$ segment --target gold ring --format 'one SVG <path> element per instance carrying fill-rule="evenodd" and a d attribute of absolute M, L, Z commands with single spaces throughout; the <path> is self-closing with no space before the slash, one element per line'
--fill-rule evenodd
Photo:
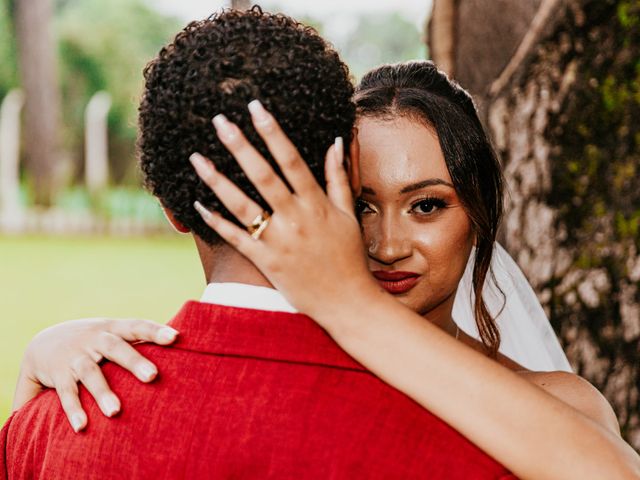
<path fill-rule="evenodd" d="M 267 227 L 271 216 L 267 211 L 263 211 L 262 213 L 257 216 L 247 228 L 247 230 L 252 237 L 257 240 L 259 239 L 261 235 Z"/>

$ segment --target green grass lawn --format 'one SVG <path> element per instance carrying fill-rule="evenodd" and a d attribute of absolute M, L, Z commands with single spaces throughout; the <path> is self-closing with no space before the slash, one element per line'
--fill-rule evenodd
<path fill-rule="evenodd" d="M 25 346 L 38 331 L 52 324 L 74 318 L 102 316 L 149 318 L 161 322 L 169 320 L 185 300 L 198 298 L 204 287 L 204 278 L 194 245 L 189 237 L 176 235 L 129 239 L 88 237 L 76 238 L 31 236 L 27 237 L 0 237 L 0 426 L 8 416 L 20 362 Z"/>

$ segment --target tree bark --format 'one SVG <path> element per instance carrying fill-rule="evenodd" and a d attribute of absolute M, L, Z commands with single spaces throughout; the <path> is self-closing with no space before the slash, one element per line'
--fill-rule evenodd
<path fill-rule="evenodd" d="M 432 60 L 473 95 L 480 112 L 484 115 L 489 86 L 504 69 L 529 30 L 530 25 L 537 13 L 542 0 L 435 0 L 429 26 L 428 42 Z"/>
<path fill-rule="evenodd" d="M 458 15 L 458 25 L 456 37 L 455 79 L 473 95 L 480 110 L 483 114 L 489 87 L 493 81 L 504 69 L 529 31 L 532 22 L 538 11 L 542 0 L 459 0 Z"/>
<path fill-rule="evenodd" d="M 503 75 L 494 85 L 488 105 L 488 123 L 496 146 L 501 156 L 509 192 L 502 233 L 505 246 L 514 256 L 537 292 L 576 372 L 592 382 L 611 402 L 620 422 L 623 434 L 635 449 L 640 450 L 640 288 L 640 194 L 637 178 L 640 161 L 640 104 L 630 92 L 637 91 L 640 72 L 636 72 L 636 62 L 640 55 L 640 6 L 639 2 L 608 0 L 563 0 L 546 25 L 553 27 L 538 38 L 512 67 L 507 78 Z"/>
<path fill-rule="evenodd" d="M 48 206 L 52 203 L 57 181 L 56 174 L 59 164 L 59 139 L 60 99 L 56 69 L 56 48 L 52 28 L 53 0 L 15 0 L 15 25 L 18 50 L 20 75 L 25 96 L 24 119 L 25 123 L 24 134 L 25 139 L 24 146 L 27 167 L 33 181 L 36 204 Z"/>
<path fill-rule="evenodd" d="M 252 3 L 250 0 L 230 0 L 230 7 L 235 10 L 247 10 L 251 7 Z"/>
<path fill-rule="evenodd" d="M 442 70 L 452 77 L 455 76 L 455 45 L 456 9 L 456 0 L 433 0 L 432 12 L 428 26 L 428 38 L 429 50 L 431 58 L 436 64 Z"/>
<path fill-rule="evenodd" d="M 640 452 L 640 187 L 640 71 L 636 65 L 640 54 L 640 1 L 630 0 L 457 0 L 456 24 L 445 28 L 456 33 L 454 53 L 455 77 L 464 87 L 470 87 L 503 163 L 507 186 L 506 208 L 500 239 L 521 266 L 539 297 L 575 371 L 594 384 L 614 406 L 625 439 Z M 437 31 L 434 15 L 429 28 Z"/>

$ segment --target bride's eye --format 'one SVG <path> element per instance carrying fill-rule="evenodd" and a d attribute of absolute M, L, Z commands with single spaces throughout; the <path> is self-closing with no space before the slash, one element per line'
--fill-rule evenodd
<path fill-rule="evenodd" d="M 357 199 L 355 203 L 355 211 L 357 216 L 359 217 L 365 214 L 372 213 L 373 213 L 373 210 L 368 203 L 360 199 Z"/>
<path fill-rule="evenodd" d="M 447 205 L 445 201 L 439 198 L 426 198 L 421 200 L 414 203 L 411 207 L 411 211 L 423 215 L 427 215 L 432 214 L 441 209 L 446 207 Z"/>

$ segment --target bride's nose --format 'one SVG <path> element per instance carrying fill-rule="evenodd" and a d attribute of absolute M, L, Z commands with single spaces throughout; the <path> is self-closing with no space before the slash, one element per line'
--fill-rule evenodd
<path fill-rule="evenodd" d="M 369 225 L 364 229 L 365 243 L 367 247 L 368 254 L 371 259 L 381 264 L 390 265 L 411 256 L 412 252 L 412 245 L 410 239 L 406 237 L 405 233 L 400 224 L 391 216 L 382 215 L 374 225 Z"/>

